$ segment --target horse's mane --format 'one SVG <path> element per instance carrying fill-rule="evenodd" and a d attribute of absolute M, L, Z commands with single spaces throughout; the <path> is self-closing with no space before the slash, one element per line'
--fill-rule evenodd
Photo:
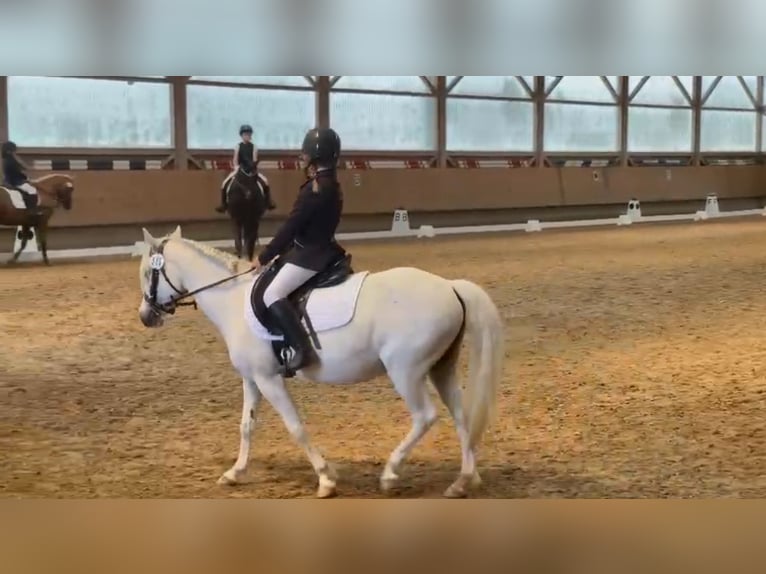
<path fill-rule="evenodd" d="M 203 255 L 217 263 L 226 267 L 227 270 L 233 273 L 244 271 L 247 264 L 244 260 L 240 259 L 233 255 L 188 238 L 182 238 L 181 241 Z"/>
<path fill-rule="evenodd" d="M 73 177 L 69 175 L 65 174 L 54 173 L 39 177 L 34 180 L 36 182 L 43 182 L 47 181 L 51 179 L 65 179 L 73 182 Z"/>

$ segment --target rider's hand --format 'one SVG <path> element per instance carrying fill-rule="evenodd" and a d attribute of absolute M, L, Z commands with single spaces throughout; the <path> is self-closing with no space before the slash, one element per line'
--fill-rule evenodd
<path fill-rule="evenodd" d="M 255 273 L 259 272 L 261 270 L 262 266 L 259 260 L 256 257 L 251 263 L 252 266 L 251 269 L 252 272 Z"/>

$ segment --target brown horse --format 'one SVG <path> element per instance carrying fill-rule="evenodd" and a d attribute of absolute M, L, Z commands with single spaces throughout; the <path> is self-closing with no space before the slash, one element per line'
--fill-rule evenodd
<path fill-rule="evenodd" d="M 47 254 L 47 240 L 48 222 L 56 209 L 62 207 L 66 210 L 70 210 L 73 202 L 74 180 L 71 176 L 60 174 L 50 174 L 28 182 L 38 190 L 39 203 L 37 209 L 37 215 L 33 215 L 24 209 L 19 209 L 14 206 L 5 187 L 0 187 L 0 225 L 8 226 L 21 227 L 20 235 L 21 243 L 20 247 L 14 254 L 9 263 L 15 263 L 25 248 L 31 236 L 30 230 L 34 230 L 36 240 L 46 265 L 50 264 Z"/>

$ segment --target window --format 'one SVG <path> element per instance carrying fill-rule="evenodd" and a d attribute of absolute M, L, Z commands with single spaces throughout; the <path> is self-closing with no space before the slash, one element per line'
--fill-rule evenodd
<path fill-rule="evenodd" d="M 756 83 L 756 76 L 719 76 L 703 76 L 702 83 L 703 98 L 713 86 L 713 90 L 704 101 L 704 107 L 715 108 L 735 108 L 743 110 L 754 110 L 758 91 Z"/>
<path fill-rule="evenodd" d="M 450 98 L 447 103 L 447 150 L 454 151 L 479 152 L 484 151 L 492 152 L 509 151 L 530 152 L 534 150 L 534 105 L 530 102 L 466 99 Z"/>
<path fill-rule="evenodd" d="M 610 88 L 616 92 L 618 91 L 618 87 L 616 77 L 603 78 L 600 76 L 563 76 L 553 88 L 548 97 L 549 100 L 555 100 L 576 101 L 600 103 L 616 103 L 616 99 Z M 548 77 L 549 81 L 547 83 L 549 87 L 554 84 L 552 77 Z"/>
<path fill-rule="evenodd" d="M 460 152 L 529 152 L 534 150 L 534 106 L 531 100 L 531 91 L 534 87 L 533 77 L 499 76 L 462 76 L 450 91 L 447 103 L 447 120 L 446 133 L 448 150 Z M 456 80 L 457 76 L 448 76 L 447 81 L 448 87 Z"/>
<path fill-rule="evenodd" d="M 757 112 L 708 110 L 703 109 L 701 119 L 701 134 L 700 149 L 704 152 L 716 151 L 721 152 L 756 152 L 757 144 L 756 123 L 758 119 Z"/>
<path fill-rule="evenodd" d="M 717 82 L 711 93 L 704 102 L 704 107 L 721 108 L 754 109 L 755 105 L 755 94 L 758 92 L 749 93 L 749 88 L 743 77 L 742 82 L 738 76 L 722 76 Z M 705 84 L 710 88 L 717 76 L 705 76 Z"/>
<path fill-rule="evenodd" d="M 616 152 L 619 148 L 619 109 L 615 106 L 603 106 L 583 104 L 557 103 L 546 103 L 545 108 L 544 139 L 546 152 Z"/>
<path fill-rule="evenodd" d="M 19 145 L 33 147 L 169 148 L 172 144 L 171 96 L 169 84 L 42 76 L 9 76 L 8 83 L 9 136 Z"/>
<path fill-rule="evenodd" d="M 631 107 L 629 111 L 628 127 L 628 151 L 633 152 L 692 152 L 692 110 L 682 108 L 665 108 Z"/>
<path fill-rule="evenodd" d="M 639 104 L 671 106 L 689 106 L 691 95 L 693 91 L 693 76 L 687 76 L 664 76 L 629 76 L 629 92 L 633 98 L 630 103 Z M 676 78 L 683 88 L 679 87 Z M 640 85 L 640 89 L 636 92 Z"/>
<path fill-rule="evenodd" d="M 463 76 L 450 92 L 450 95 L 459 95 L 482 96 L 529 99 L 531 91 L 534 90 L 534 77 L 525 75 L 523 84 L 516 76 Z M 449 87 L 456 76 L 449 76 L 446 81 Z"/>
<path fill-rule="evenodd" d="M 345 150 L 396 151 L 430 151 L 436 148 L 436 102 L 434 97 L 383 94 L 351 93 L 330 93 L 330 120 L 332 127 L 339 133 Z"/>
<path fill-rule="evenodd" d="M 187 88 L 187 108 L 189 147 L 193 149 L 232 149 L 237 142 L 239 126 L 244 123 L 252 124 L 255 130 L 254 140 L 260 149 L 299 149 L 306 131 L 315 126 L 315 95 L 313 91 L 277 90 L 200 85 L 189 84 Z"/>
<path fill-rule="evenodd" d="M 304 76 L 192 76 L 190 81 L 200 81 L 230 83 L 243 84 L 254 84 L 280 86 L 311 87 L 311 85 L 308 79 Z"/>
<path fill-rule="evenodd" d="M 408 92 L 417 93 L 429 93 L 430 89 L 425 80 L 419 76 L 341 76 L 333 86 L 334 89 L 358 89 L 376 91 Z"/>
<path fill-rule="evenodd" d="M 629 87 L 631 99 L 628 115 L 628 152 L 638 152 L 687 153 L 693 150 L 693 115 L 690 107 L 693 90 L 693 76 L 629 76 Z"/>
<path fill-rule="evenodd" d="M 618 88 L 617 77 L 587 76 L 546 76 L 547 101 L 545 105 L 544 132 L 544 149 L 549 152 L 616 152 L 619 148 L 619 112 L 616 93 Z M 570 103 L 566 100 L 577 100 Z"/>

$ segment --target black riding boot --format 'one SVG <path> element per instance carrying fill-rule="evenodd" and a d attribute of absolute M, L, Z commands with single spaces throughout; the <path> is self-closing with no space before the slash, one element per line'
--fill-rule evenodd
<path fill-rule="evenodd" d="M 294 376 L 296 372 L 307 365 L 312 355 L 312 344 L 304 328 L 291 303 L 286 299 L 281 299 L 271 305 L 268 309 L 280 327 L 285 337 L 285 341 L 295 351 L 283 369 L 282 375 L 289 378 Z"/>
<path fill-rule="evenodd" d="M 219 206 L 214 209 L 220 213 L 225 213 L 228 208 L 228 203 L 227 190 L 225 186 L 221 190 L 221 202 Z"/>
<path fill-rule="evenodd" d="M 270 210 L 275 210 L 276 206 L 272 199 L 271 194 L 271 190 L 270 186 L 262 182 L 264 190 L 264 196 L 266 201 L 267 209 Z"/>
<path fill-rule="evenodd" d="M 41 215 L 41 211 L 38 207 L 37 197 L 31 194 L 25 192 L 21 192 L 26 208 L 26 210 L 29 216 L 34 219 Z"/>

